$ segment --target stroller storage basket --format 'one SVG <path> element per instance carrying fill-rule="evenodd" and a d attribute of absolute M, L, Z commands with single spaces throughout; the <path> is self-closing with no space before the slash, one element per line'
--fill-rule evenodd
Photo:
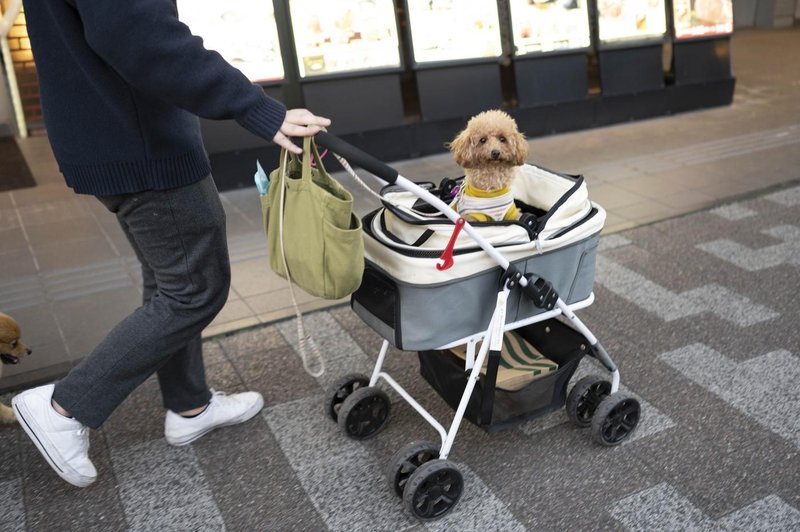
<path fill-rule="evenodd" d="M 456 242 L 454 267 L 444 271 L 436 269 L 442 250 L 436 242 L 447 242 L 453 230 L 453 223 L 443 217 L 432 219 L 412 211 L 413 195 L 408 200 L 388 186 L 383 193 L 396 204 L 371 212 L 364 218 L 365 270 L 361 286 L 352 296 L 351 305 L 362 320 L 398 348 L 413 351 L 434 349 L 486 329 L 493 311 L 490 303 L 502 286 L 503 270 L 468 238 Z M 501 223 L 475 224 L 475 228 L 499 249 L 520 272 L 543 278 L 551 284 L 566 303 L 579 302 L 591 296 L 595 270 L 596 249 L 605 218 L 605 210 L 589 201 L 583 178 L 550 172 L 527 164 L 515 182 L 515 196 L 524 208 L 536 208 L 536 232 L 528 231 L 518 222 Z M 506 322 L 510 323 L 531 317 L 542 312 L 516 288 L 508 299 Z M 396 203 L 409 205 L 406 212 L 400 212 Z"/>
<path fill-rule="evenodd" d="M 514 391 L 500 390 L 483 373 L 478 381 L 467 406 L 465 417 L 488 432 L 501 430 L 561 408 L 565 405 L 567 385 L 583 356 L 590 351 L 585 338 L 579 333 L 555 318 L 527 326 L 516 330 L 523 338 L 535 347 L 545 356 L 559 365 L 559 370 L 536 379 L 520 389 Z M 420 373 L 454 410 L 461 400 L 469 375 L 464 369 L 464 361 L 448 350 L 419 351 Z M 493 363 L 490 355 L 489 364 Z"/>

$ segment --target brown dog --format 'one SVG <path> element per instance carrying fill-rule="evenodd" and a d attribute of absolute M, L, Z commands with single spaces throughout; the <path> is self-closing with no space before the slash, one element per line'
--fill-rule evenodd
<path fill-rule="evenodd" d="M 17 322 L 12 318 L 6 314 L 0 313 L 0 361 L 3 363 L 0 366 L 0 376 L 2 376 L 2 366 L 7 364 L 12 365 L 18 364 L 21 358 L 31 354 L 31 349 L 21 341 L 21 330 Z M 15 417 L 12 409 L 5 405 L 0 404 L 0 423 L 11 423 L 15 422 Z"/>
<path fill-rule="evenodd" d="M 510 186 L 517 172 L 517 168 L 525 163 L 528 155 L 528 145 L 523 134 L 519 132 L 515 120 L 505 112 L 497 110 L 491 110 L 480 113 L 469 120 L 465 129 L 459 133 L 449 146 L 455 160 L 465 171 L 465 182 L 457 197 L 453 206 L 459 213 L 469 221 L 490 221 L 513 220 L 519 218 L 519 213 L 514 203 Z"/>

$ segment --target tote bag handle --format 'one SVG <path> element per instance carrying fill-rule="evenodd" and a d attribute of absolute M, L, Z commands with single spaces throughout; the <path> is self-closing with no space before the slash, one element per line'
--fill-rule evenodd
<path fill-rule="evenodd" d="M 296 317 L 296 325 L 298 340 L 298 350 L 304 369 L 310 376 L 317 378 L 325 373 L 325 363 L 320 350 L 314 338 L 306 332 L 303 316 L 299 308 L 294 290 L 294 284 L 291 280 L 291 275 L 287 262 L 284 247 L 284 235 L 283 228 L 286 181 L 286 172 L 289 156 L 288 151 L 282 149 L 280 160 L 280 197 L 278 202 L 280 207 L 278 221 L 279 238 L 282 260 Z M 305 137 L 304 144 L 302 180 L 311 179 L 310 161 L 312 144 L 309 137 Z M 314 371 L 310 368 L 307 354 L 309 350 L 318 361 L 319 370 Z M 319 165 L 319 156 L 316 150 L 316 146 L 312 147 Z M 292 153 L 293 158 L 298 157 Z"/>

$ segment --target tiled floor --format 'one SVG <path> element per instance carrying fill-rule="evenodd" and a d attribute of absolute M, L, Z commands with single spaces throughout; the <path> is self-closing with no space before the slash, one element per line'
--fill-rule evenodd
<path fill-rule="evenodd" d="M 530 160 L 559 171 L 585 174 L 591 197 L 609 212 L 604 232 L 608 234 L 703 209 L 739 196 L 800 178 L 800 66 L 790 51 L 800 49 L 800 30 L 739 32 L 733 39 L 734 74 L 738 81 L 733 106 L 531 140 Z M 51 378 L 87 354 L 105 335 L 110 328 L 139 304 L 141 280 L 136 261 L 113 216 L 92 198 L 76 196 L 63 185 L 45 137 L 32 137 L 19 143 L 39 186 L 0 194 L 0 309 L 17 317 L 36 353 L 22 366 L 6 368 L 0 390 L 16 388 L 26 382 Z M 254 189 L 225 192 L 221 196 L 227 215 L 234 284 L 226 307 L 204 333 L 207 338 L 271 322 L 293 314 L 286 282 L 272 274 L 267 263 L 259 203 Z M 406 178 L 434 181 L 461 174 L 448 153 L 392 163 Z M 363 213 L 374 207 L 374 199 L 343 174 L 338 176 L 356 196 L 358 210 Z M 335 303 L 300 294 L 302 311 L 324 308 Z"/>

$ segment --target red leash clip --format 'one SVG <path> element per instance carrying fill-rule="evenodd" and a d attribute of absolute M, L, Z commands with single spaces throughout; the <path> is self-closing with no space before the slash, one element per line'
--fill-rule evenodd
<path fill-rule="evenodd" d="M 452 267 L 454 263 L 453 252 L 457 238 L 465 223 L 465 218 L 459 218 L 456 222 L 454 231 L 448 243 L 448 244 L 440 258 L 443 263 L 437 263 L 436 266 L 437 270 L 443 271 Z"/>

